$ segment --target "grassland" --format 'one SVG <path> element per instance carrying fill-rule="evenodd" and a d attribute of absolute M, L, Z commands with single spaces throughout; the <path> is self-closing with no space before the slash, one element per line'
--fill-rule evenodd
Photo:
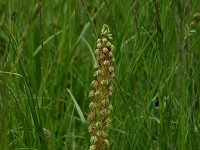
<path fill-rule="evenodd" d="M 90 138 L 88 131 L 88 106 L 90 102 L 88 95 L 91 88 L 90 84 L 93 79 L 93 54 L 96 47 L 96 41 L 99 36 L 104 23 L 108 24 L 113 35 L 115 48 L 115 71 L 117 79 L 112 81 L 114 85 L 114 92 L 111 100 L 114 110 L 112 114 L 113 122 L 109 133 L 112 150 L 187 150 L 198 150 L 200 146 L 200 40 L 200 3 L 196 0 L 135 0 L 131 1 L 109 0 L 98 1 L 86 0 L 50 0 L 46 1 L 20 0 L 0 0 L 0 150 L 20 150 L 24 149 L 57 150 L 85 150 L 89 148 Z"/>

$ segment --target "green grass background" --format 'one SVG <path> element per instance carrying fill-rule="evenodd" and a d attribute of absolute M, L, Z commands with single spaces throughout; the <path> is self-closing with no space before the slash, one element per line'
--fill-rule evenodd
<path fill-rule="evenodd" d="M 113 43 L 115 47 L 115 69 L 117 80 L 113 81 L 115 89 L 111 101 L 115 110 L 111 114 L 113 122 L 109 134 L 112 150 L 185 150 L 198 150 L 200 146 L 200 22 L 198 25 L 198 17 L 194 18 L 195 13 L 200 12 L 200 4 L 198 0 L 128 0 L 124 1 L 116 0 L 45 0 L 0 0 L 0 150 L 7 150 L 38 149 L 43 150 L 87 150 L 90 145 L 90 137 L 88 131 L 88 106 L 90 102 L 88 95 L 91 88 L 90 84 L 93 78 L 93 59 L 91 53 L 96 47 L 96 41 L 100 34 L 102 26 L 105 23 L 109 25 L 114 38 Z M 51 133 L 49 138 L 43 131 L 44 127 Z M 159 109 L 155 109 L 155 104 L 159 104 Z"/>

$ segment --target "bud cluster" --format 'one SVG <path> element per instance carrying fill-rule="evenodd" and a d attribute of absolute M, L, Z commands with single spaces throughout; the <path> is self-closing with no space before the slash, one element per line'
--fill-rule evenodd
<path fill-rule="evenodd" d="M 89 131 L 91 135 L 90 143 L 91 142 L 90 150 L 99 150 L 108 149 L 110 145 L 110 143 L 108 139 L 107 130 L 110 126 L 111 122 L 109 115 L 113 108 L 109 101 L 109 99 L 112 95 L 113 86 L 111 84 L 111 79 L 115 78 L 115 76 L 113 64 L 115 60 L 113 54 L 114 46 L 108 41 L 113 39 L 108 26 L 104 24 L 103 27 L 101 34 L 101 39 L 97 39 L 97 48 L 95 52 L 97 56 L 97 62 L 95 63 L 93 68 L 95 69 L 94 75 L 95 79 L 92 81 L 91 85 L 94 89 L 89 92 L 89 97 L 93 97 L 92 101 L 89 106 L 90 110 L 89 116 L 90 122 Z"/>

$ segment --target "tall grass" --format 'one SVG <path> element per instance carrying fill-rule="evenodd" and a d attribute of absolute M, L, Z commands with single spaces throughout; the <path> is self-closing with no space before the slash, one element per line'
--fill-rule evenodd
<path fill-rule="evenodd" d="M 116 79 L 113 83 L 115 87 L 111 101 L 114 109 L 112 113 L 113 122 L 109 132 L 111 145 L 110 149 L 116 150 L 149 149 L 199 149 L 200 133 L 200 70 L 200 39 L 199 35 L 200 31 L 199 15 L 200 7 L 198 0 L 183 1 L 179 0 L 175 1 L 170 0 L 162 1 L 155 0 L 143 1 L 136 0 L 118 1 L 88 1 L 58 0 L 38 1 L 0 0 L 0 149 L 44 149 L 75 149 L 82 150 L 89 149 L 90 143 L 90 138 L 88 127 L 89 100 L 88 95 L 93 74 L 93 66 L 94 52 L 101 28 L 104 23 L 109 24 L 113 34 L 115 49 L 115 67 Z"/>

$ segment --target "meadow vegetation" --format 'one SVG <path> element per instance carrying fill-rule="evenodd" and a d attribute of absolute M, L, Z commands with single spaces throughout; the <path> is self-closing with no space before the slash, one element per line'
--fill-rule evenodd
<path fill-rule="evenodd" d="M 200 145 L 200 64 L 200 4 L 198 0 L 128 0 L 124 1 L 116 0 L 45 0 L 0 0 L 0 150 L 19 150 L 24 149 L 37 150 L 87 150 L 90 146 L 90 135 L 88 131 L 89 121 L 88 115 L 90 111 L 89 106 L 91 100 L 88 96 L 90 91 L 94 73 L 93 66 L 95 58 L 96 41 L 100 37 L 103 24 L 109 25 L 113 38 L 112 43 L 115 47 L 114 53 L 115 61 L 114 65 L 116 78 L 112 80 L 113 90 L 110 100 L 114 110 L 109 114 L 112 121 L 108 133 L 111 150 L 143 150 L 147 149 L 154 150 L 198 150 Z"/>

